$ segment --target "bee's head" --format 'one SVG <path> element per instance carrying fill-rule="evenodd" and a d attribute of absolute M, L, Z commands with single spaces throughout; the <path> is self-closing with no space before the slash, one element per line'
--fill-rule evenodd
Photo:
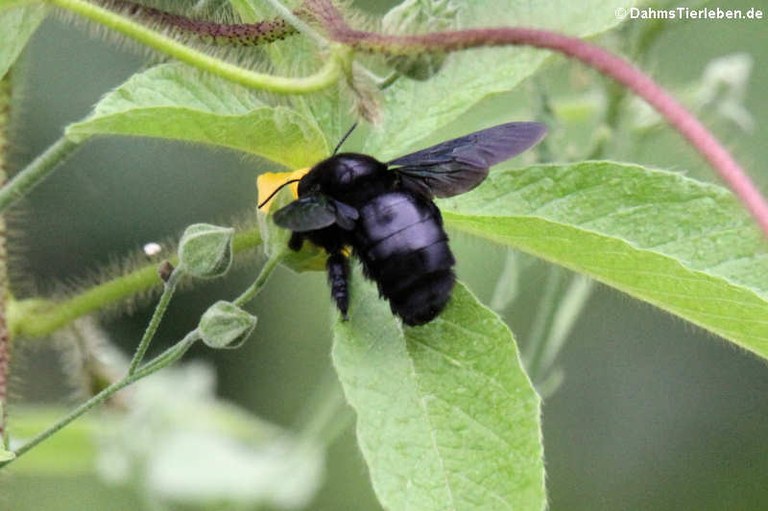
<path fill-rule="evenodd" d="M 321 192 L 341 199 L 340 194 L 342 195 L 358 189 L 362 185 L 375 179 L 381 172 L 386 170 L 387 166 L 370 156 L 354 153 L 343 153 L 327 158 L 316 165 L 300 181 L 298 189 L 299 197 L 314 192 Z"/>

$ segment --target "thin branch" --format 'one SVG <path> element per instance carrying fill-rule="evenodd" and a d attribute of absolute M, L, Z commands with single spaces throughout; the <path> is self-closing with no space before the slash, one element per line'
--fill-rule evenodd
<path fill-rule="evenodd" d="M 451 52 L 475 48 L 503 46 L 527 46 L 554 51 L 575 59 L 624 85 L 646 101 L 704 157 L 733 191 L 758 223 L 764 233 L 768 236 L 768 204 L 747 174 L 720 142 L 700 121 L 652 79 L 629 62 L 600 47 L 577 38 L 545 30 L 533 28 L 484 28 L 437 32 L 420 35 L 389 35 L 353 29 L 346 22 L 336 7 L 328 0 L 306 0 L 305 5 L 325 28 L 329 37 L 356 50 L 393 56 L 405 56 L 428 52 Z"/>
<path fill-rule="evenodd" d="M 46 178 L 80 147 L 81 143 L 70 140 L 65 137 L 61 137 L 26 167 L 0 188 L 0 214 L 24 197 L 36 186 Z"/>
<path fill-rule="evenodd" d="M 56 301 L 36 298 L 12 302 L 9 308 L 8 322 L 10 331 L 16 336 L 29 338 L 47 335 L 90 313 L 101 311 L 134 297 L 156 286 L 158 282 L 157 263 L 150 263 L 135 270 L 84 290 L 62 301 Z M 239 253 L 252 248 L 261 243 L 261 237 L 257 228 L 236 234 L 232 251 Z M 177 258 L 171 258 L 171 264 L 177 264 Z"/>
<path fill-rule="evenodd" d="M 131 374 L 127 374 L 121 379 L 106 388 L 80 405 L 50 427 L 14 451 L 15 458 L 4 463 L 0 463 L 0 468 L 4 467 L 52 436 L 79 417 L 105 401 L 124 388 L 141 379 L 179 360 L 186 352 L 199 338 L 198 330 L 193 330 L 180 341 L 169 348 L 164 352 Z"/>
<path fill-rule="evenodd" d="M 5 219 L 0 216 L 0 448 L 8 448 L 8 439 L 6 427 L 7 411 L 8 384 L 10 368 L 11 350 L 11 338 L 6 315 L 7 296 L 9 296 L 7 264 L 6 230 Z M 12 86 L 12 81 L 10 73 L 0 79 L 0 185 L 4 184 L 6 179 L 7 141 L 8 125 L 10 121 L 10 113 Z"/>
<path fill-rule="evenodd" d="M 298 33 L 296 29 L 284 19 L 279 18 L 253 23 L 240 23 L 226 24 L 205 20 L 199 20 L 172 13 L 126 0 L 99 0 L 97 3 L 115 12 L 170 30 L 172 35 L 193 36 L 218 44 L 235 44 L 245 46 L 251 46 L 278 41 Z"/>
<path fill-rule="evenodd" d="M 135 373 L 142 362 L 149 346 L 155 335 L 164 316 L 182 274 L 178 269 L 174 269 L 164 284 L 163 292 L 142 338 L 129 365 L 128 371 L 128 375 Z"/>
<path fill-rule="evenodd" d="M 278 253 L 278 254 L 270 256 L 265 263 L 255 281 L 232 302 L 240 308 L 249 302 L 258 295 L 268 280 L 272 273 L 283 259 L 283 253 Z"/>
<path fill-rule="evenodd" d="M 328 41 L 324 38 L 306 22 L 307 12 L 302 9 L 297 11 L 292 11 L 285 6 L 278 0 L 265 0 L 293 27 L 306 36 L 311 38 L 321 47 L 327 46 Z"/>
<path fill-rule="evenodd" d="M 214 74 L 241 85 L 280 94 L 303 94 L 319 91 L 329 87 L 337 82 L 351 57 L 350 53 L 346 48 L 334 47 L 319 70 L 310 76 L 296 78 L 279 76 L 255 72 L 193 49 L 170 37 L 127 17 L 84 0 L 47 0 L 51 4 L 81 16 L 122 34 L 151 48 L 192 66 Z"/>

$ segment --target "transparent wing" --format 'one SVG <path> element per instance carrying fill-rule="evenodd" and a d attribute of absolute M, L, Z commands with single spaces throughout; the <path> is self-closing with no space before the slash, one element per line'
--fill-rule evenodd
<path fill-rule="evenodd" d="M 468 135 L 447 141 L 388 162 L 389 166 L 400 175 L 401 181 L 405 188 L 428 197 L 449 197 L 469 191 L 484 180 L 490 167 L 523 152 L 538 143 L 546 134 L 546 125 L 535 122 L 512 122 L 475 132 Z"/>

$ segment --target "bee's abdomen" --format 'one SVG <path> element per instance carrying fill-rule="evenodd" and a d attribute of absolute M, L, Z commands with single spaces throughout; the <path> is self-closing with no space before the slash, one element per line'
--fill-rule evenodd
<path fill-rule="evenodd" d="M 406 324 L 415 325 L 427 323 L 440 313 L 449 299 L 455 280 L 453 269 L 455 261 L 448 245 L 448 238 L 442 226 L 442 221 L 439 211 L 435 205 L 426 200 L 405 192 L 392 192 L 375 197 L 360 209 L 360 220 L 354 234 L 356 252 L 363 264 L 365 274 L 377 283 L 381 295 L 389 301 L 392 311 L 403 319 Z"/>

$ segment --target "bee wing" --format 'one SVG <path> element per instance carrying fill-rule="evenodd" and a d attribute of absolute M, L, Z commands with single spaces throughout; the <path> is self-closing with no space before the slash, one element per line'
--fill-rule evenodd
<path fill-rule="evenodd" d="M 335 224 L 346 230 L 352 230 L 359 215 L 356 209 L 346 204 L 336 201 L 321 194 L 312 194 L 298 199 L 275 212 L 273 218 L 275 223 L 279 226 L 297 232 L 303 232 L 317 230 Z"/>
<path fill-rule="evenodd" d="M 335 219 L 337 224 L 344 230 L 353 230 L 356 221 L 359 217 L 359 213 L 356 209 L 342 202 L 333 200 L 333 203 L 335 211 Z"/>
<path fill-rule="evenodd" d="M 545 124 L 534 122 L 512 122 L 475 132 L 465 136 L 444 142 L 388 162 L 400 176 L 403 186 L 412 191 L 428 197 L 449 197 L 463 193 L 475 187 L 485 179 L 491 166 L 506 160 L 524 151 L 538 143 L 545 135 L 547 130 Z"/>

